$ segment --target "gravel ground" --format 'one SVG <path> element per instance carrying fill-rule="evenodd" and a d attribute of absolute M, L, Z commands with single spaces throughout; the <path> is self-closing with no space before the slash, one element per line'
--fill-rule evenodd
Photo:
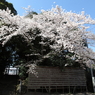
<path fill-rule="evenodd" d="M 34 92 L 30 92 L 22 95 L 95 95 L 95 93 L 82 93 L 70 94 L 69 93 L 65 94 L 52 94 L 46 93 Z"/>

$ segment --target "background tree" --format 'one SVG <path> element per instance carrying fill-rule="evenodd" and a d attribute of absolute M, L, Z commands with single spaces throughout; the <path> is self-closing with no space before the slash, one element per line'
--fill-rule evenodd
<path fill-rule="evenodd" d="M 5 11 L 8 7 L 11 11 L 11 13 L 15 14 L 16 16 L 17 12 L 13 6 L 13 4 L 8 2 L 5 0 L 0 0 L 0 9 L 3 9 L 1 10 L 5 9 Z"/>
<path fill-rule="evenodd" d="M 34 15 L 38 15 L 36 12 L 32 11 L 31 11 L 27 13 L 25 17 L 27 18 L 31 18 L 32 20 L 33 16 Z"/>

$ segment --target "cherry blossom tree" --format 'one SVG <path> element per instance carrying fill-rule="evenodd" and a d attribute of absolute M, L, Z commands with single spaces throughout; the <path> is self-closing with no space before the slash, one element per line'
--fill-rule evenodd
<path fill-rule="evenodd" d="M 84 11 L 78 14 L 70 11 L 70 12 L 65 11 L 65 10 L 58 6 L 54 7 L 56 8 L 52 8 L 52 9 L 47 11 L 43 10 L 42 11 L 41 13 L 37 15 L 33 15 L 33 17 L 32 19 L 24 17 L 24 16 L 15 15 L 11 14 L 11 12 L 8 8 L 5 12 L 5 10 L 0 10 L 0 41 L 3 47 L 12 37 L 22 35 L 27 41 L 31 43 L 31 41 L 35 39 L 35 36 L 36 30 L 38 30 L 40 31 L 36 36 L 41 36 L 42 38 L 40 44 L 49 44 L 50 48 L 54 50 L 54 52 L 59 53 L 60 51 L 67 50 L 72 53 L 73 53 L 73 57 L 72 55 L 71 57 L 67 55 L 66 57 L 68 58 L 68 57 L 73 60 L 76 59 L 76 61 L 83 63 L 90 63 L 91 59 L 94 63 L 95 59 L 95 52 L 94 52 L 89 48 L 85 46 L 85 43 L 89 44 L 88 45 L 92 44 L 92 41 L 95 42 L 95 34 L 94 34 L 90 31 L 88 31 L 91 25 L 95 25 L 95 20 L 92 19 L 89 15 L 85 15 Z M 44 42 L 45 37 L 46 38 L 49 40 L 46 42 Z M 47 57 L 49 56 L 49 52 L 48 54 L 43 57 Z M 51 44 L 49 43 L 54 42 Z"/>

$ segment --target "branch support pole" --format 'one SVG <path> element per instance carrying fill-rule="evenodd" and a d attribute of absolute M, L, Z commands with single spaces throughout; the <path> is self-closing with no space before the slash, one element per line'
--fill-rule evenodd
<path fill-rule="evenodd" d="M 92 63 L 93 62 L 90 63 L 91 69 L 91 74 L 92 80 L 93 90 L 95 94 L 95 78 L 93 74 Z"/>

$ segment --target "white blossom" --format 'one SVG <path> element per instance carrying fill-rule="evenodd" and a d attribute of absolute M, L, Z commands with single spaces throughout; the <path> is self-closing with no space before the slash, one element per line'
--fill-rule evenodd
<path fill-rule="evenodd" d="M 81 57 L 85 63 L 88 62 L 89 58 L 91 60 L 95 60 L 95 53 L 90 49 L 84 46 L 84 40 L 86 39 L 89 45 L 91 42 L 89 41 L 93 41 L 95 44 L 95 34 L 91 33 L 91 31 L 88 31 L 86 30 L 90 28 L 90 25 L 95 25 L 95 20 L 91 19 L 90 16 L 85 15 L 85 13 L 83 12 L 79 13 L 81 14 L 74 13 L 70 11 L 71 12 L 66 12 L 65 10 L 58 6 L 55 7 L 57 8 L 52 8 L 51 10 L 47 11 L 41 11 L 43 12 L 37 15 L 34 15 L 32 19 L 26 18 L 18 15 L 14 16 L 15 15 L 11 14 L 9 9 L 5 10 L 0 10 L 0 41 L 1 41 L 3 45 L 14 36 L 19 35 L 21 35 L 27 39 L 28 39 L 28 41 L 32 39 L 32 36 L 28 34 L 29 30 L 32 29 L 31 33 L 35 33 L 32 31 L 35 30 L 37 28 L 42 32 L 38 35 L 40 35 L 45 38 L 49 38 L 52 41 L 54 41 L 54 44 L 49 46 L 55 50 L 56 51 L 60 51 L 63 45 L 63 49 L 67 49 L 71 52 L 74 52 L 76 56 L 78 56 L 79 60 Z"/>

